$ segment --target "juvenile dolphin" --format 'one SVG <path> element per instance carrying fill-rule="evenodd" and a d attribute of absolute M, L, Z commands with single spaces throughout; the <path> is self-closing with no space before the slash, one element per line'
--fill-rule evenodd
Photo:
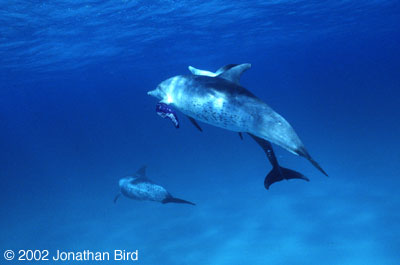
<path fill-rule="evenodd" d="M 155 90 L 149 91 L 148 94 L 161 100 L 160 102 L 173 106 L 189 117 L 195 125 L 197 120 L 222 128 L 238 132 L 245 132 L 278 145 L 293 153 L 306 158 L 318 169 L 325 175 L 328 175 L 309 154 L 301 141 L 290 124 L 280 115 L 260 99 L 239 84 L 241 74 L 252 66 L 247 64 L 232 64 L 222 67 L 214 73 L 209 71 L 200 70 L 190 66 L 189 69 L 194 75 L 180 75 L 172 77 L 160 83 Z"/>
<path fill-rule="evenodd" d="M 122 194 L 125 196 L 132 199 L 146 201 L 144 200 L 151 201 L 160 202 L 164 204 L 169 203 L 183 203 L 187 204 L 196 205 L 193 203 L 188 201 L 173 197 L 165 188 L 155 183 L 146 177 L 146 166 L 142 166 L 133 176 L 128 176 L 119 180 L 120 193 L 117 194 L 114 200 L 114 204 Z"/>
<path fill-rule="evenodd" d="M 171 120 L 175 127 L 175 128 L 179 128 L 179 121 L 177 116 L 174 110 L 168 105 L 160 102 L 156 106 L 156 110 L 157 114 L 163 118 L 167 118 L 167 119 Z"/>

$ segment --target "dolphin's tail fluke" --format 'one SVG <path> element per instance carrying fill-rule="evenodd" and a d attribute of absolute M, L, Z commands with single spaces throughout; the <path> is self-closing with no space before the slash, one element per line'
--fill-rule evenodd
<path fill-rule="evenodd" d="M 296 171 L 282 167 L 278 166 L 276 166 L 269 172 L 264 181 L 264 185 L 267 190 L 269 189 L 270 185 L 274 184 L 273 183 L 281 181 L 285 179 L 287 180 L 292 179 L 302 179 L 306 181 L 310 180 L 302 174 Z"/>
<path fill-rule="evenodd" d="M 163 204 L 170 203 L 181 203 L 193 205 L 197 205 L 196 204 L 182 199 L 176 198 L 171 196 L 166 198 L 162 201 Z"/>
<path fill-rule="evenodd" d="M 328 176 L 328 175 L 316 161 L 312 158 L 304 147 L 301 147 L 295 151 L 295 153 L 305 158 L 311 162 L 314 166 L 326 176 Z"/>

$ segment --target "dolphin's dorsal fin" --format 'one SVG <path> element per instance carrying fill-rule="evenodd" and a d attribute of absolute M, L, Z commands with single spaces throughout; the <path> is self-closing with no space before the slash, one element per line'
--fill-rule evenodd
<path fill-rule="evenodd" d="M 146 177 L 146 170 L 147 166 L 143 166 L 134 174 L 138 177 Z"/>
<path fill-rule="evenodd" d="M 229 68 L 217 76 L 219 77 L 227 80 L 239 85 L 239 82 L 240 78 L 244 71 L 249 70 L 247 69 L 251 68 L 251 64 L 247 63 L 243 64 L 235 65 L 234 66 L 228 65 L 221 68 L 221 69 L 225 67 L 231 67 Z"/>
<path fill-rule="evenodd" d="M 190 70 L 193 75 L 197 75 L 204 76 L 214 77 L 218 75 L 219 74 L 215 73 L 205 70 L 198 69 L 191 66 L 189 66 L 188 69 Z"/>
<path fill-rule="evenodd" d="M 223 66 L 216 71 L 215 74 L 218 75 L 219 75 L 224 72 L 236 66 L 238 66 L 238 64 L 228 64 L 224 66 Z"/>

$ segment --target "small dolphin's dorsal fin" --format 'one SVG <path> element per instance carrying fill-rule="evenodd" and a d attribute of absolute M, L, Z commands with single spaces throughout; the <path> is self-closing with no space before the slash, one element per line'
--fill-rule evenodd
<path fill-rule="evenodd" d="M 235 65 L 228 65 L 221 68 L 218 71 L 225 68 L 226 67 L 228 68 L 216 77 L 219 77 L 225 79 L 239 85 L 240 78 L 244 71 L 249 70 L 247 69 L 251 68 L 251 64 L 247 63 L 243 64 Z"/>
<path fill-rule="evenodd" d="M 219 74 L 215 73 L 205 70 L 198 69 L 191 66 L 189 66 L 188 69 L 190 70 L 193 75 L 197 75 L 204 76 L 214 77 L 218 75 Z"/>
<path fill-rule="evenodd" d="M 146 177 L 146 170 L 147 166 L 142 166 L 135 174 L 135 176 L 140 177 Z"/>

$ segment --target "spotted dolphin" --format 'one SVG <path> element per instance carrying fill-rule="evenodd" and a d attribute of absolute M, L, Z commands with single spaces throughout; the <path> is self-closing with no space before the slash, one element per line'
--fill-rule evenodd
<path fill-rule="evenodd" d="M 269 161 L 272 166 L 272 170 L 269 172 L 265 178 L 264 183 L 265 188 L 268 190 L 272 184 L 283 180 L 296 179 L 301 179 L 306 181 L 310 180 L 302 174 L 296 171 L 280 166 L 274 152 L 272 145 L 269 141 L 262 139 L 251 134 L 249 134 L 263 150 L 267 156 Z M 176 112 L 172 108 L 168 106 L 164 103 L 157 103 L 156 110 L 157 114 L 163 118 L 167 118 L 171 120 L 176 128 L 179 128 L 179 123 L 177 127 L 178 118 Z M 209 71 L 197 69 L 189 65 L 189 70 L 196 75 L 216 76 L 218 74 Z M 202 128 L 197 124 L 195 120 L 191 119 L 191 120 L 197 129 L 202 132 Z M 239 132 L 239 136 L 243 141 L 243 136 L 241 132 Z M 162 104 L 162 107 L 159 105 Z"/>
<path fill-rule="evenodd" d="M 163 187 L 155 183 L 149 179 L 146 175 L 146 166 L 142 166 L 133 176 L 128 176 L 123 178 L 119 180 L 120 193 L 117 194 L 114 200 L 114 204 L 122 194 L 123 195 L 131 199 L 143 201 L 151 201 L 160 202 L 164 204 L 169 203 L 183 203 L 187 204 L 196 205 L 194 203 L 174 197 Z"/>
<path fill-rule="evenodd" d="M 240 85 L 239 81 L 242 73 L 250 68 L 250 64 L 246 63 L 244 64 L 230 64 L 222 67 L 214 73 L 206 70 L 200 70 L 190 66 L 189 69 L 194 75 L 180 75 L 172 77 L 160 83 L 156 89 L 148 92 L 148 95 L 158 98 L 160 102 L 173 106 L 188 116 L 193 123 L 197 124 L 197 120 L 222 128 L 240 133 L 245 132 L 280 146 L 292 153 L 304 157 L 308 160 L 319 170 L 325 175 L 328 175 L 311 156 L 298 136 L 290 124 L 280 115 L 260 99 L 248 90 Z"/>

